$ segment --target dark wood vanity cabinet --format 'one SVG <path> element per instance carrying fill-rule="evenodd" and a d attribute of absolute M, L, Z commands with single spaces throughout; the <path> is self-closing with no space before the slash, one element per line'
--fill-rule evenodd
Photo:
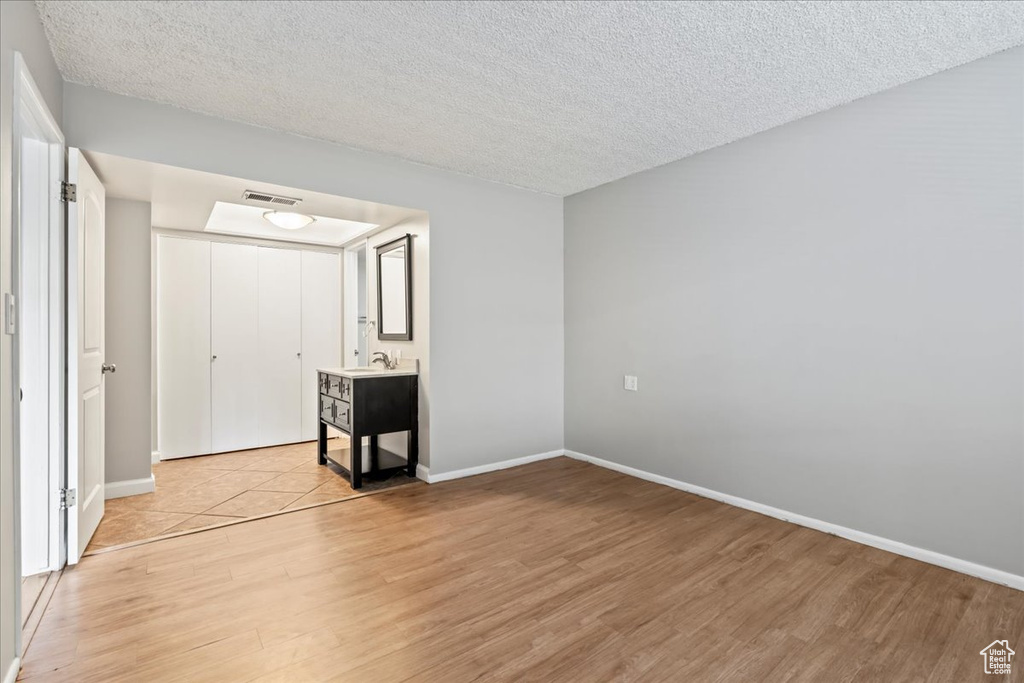
<path fill-rule="evenodd" d="M 330 460 L 349 473 L 351 484 L 354 489 L 362 487 L 362 437 L 369 437 L 370 476 L 399 469 L 393 466 L 381 466 L 382 454 L 378 446 L 378 435 L 407 431 L 407 459 L 398 467 L 405 467 L 408 477 L 415 477 L 418 460 L 418 378 L 416 374 L 357 373 L 350 377 L 321 370 L 318 374 L 319 384 L 318 464 L 325 465 Z M 348 434 L 351 441 L 348 462 L 338 462 L 329 456 L 327 449 L 327 429 L 329 425 Z M 398 459 L 391 454 L 385 454 L 393 460 Z"/>

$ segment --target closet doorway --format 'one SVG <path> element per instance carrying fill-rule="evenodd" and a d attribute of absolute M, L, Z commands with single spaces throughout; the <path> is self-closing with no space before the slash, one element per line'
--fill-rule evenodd
<path fill-rule="evenodd" d="M 161 233 L 157 234 L 156 304 L 160 458 L 164 460 L 298 443 L 315 439 L 318 413 L 316 369 L 341 365 L 342 286 L 340 253 Z"/>

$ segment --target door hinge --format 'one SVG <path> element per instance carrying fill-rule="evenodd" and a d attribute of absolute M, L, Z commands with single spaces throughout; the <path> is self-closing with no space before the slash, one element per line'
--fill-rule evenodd
<path fill-rule="evenodd" d="M 70 489 L 62 488 L 60 491 L 60 509 L 67 509 L 76 505 L 77 501 L 77 489 Z"/>
<path fill-rule="evenodd" d="M 77 185 L 73 183 L 69 183 L 65 181 L 62 181 L 61 186 L 61 200 L 64 202 L 77 202 Z"/>

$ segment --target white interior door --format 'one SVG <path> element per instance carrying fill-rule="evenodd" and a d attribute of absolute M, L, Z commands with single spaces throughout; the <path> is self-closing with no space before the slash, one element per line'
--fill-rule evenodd
<path fill-rule="evenodd" d="M 296 250 L 258 247 L 258 285 L 258 337 L 259 363 L 253 370 L 258 376 L 259 388 L 258 399 L 260 446 L 266 446 L 301 441 L 301 306 L 300 253 Z"/>
<path fill-rule="evenodd" d="M 212 409 L 213 453 L 257 447 L 260 443 L 259 415 L 253 400 L 259 391 L 260 363 L 258 345 L 254 342 L 258 336 L 258 261 L 257 246 L 223 243 L 212 243 L 211 259 L 212 302 L 211 307 L 212 345 Z"/>
<path fill-rule="evenodd" d="M 207 241 L 160 236 L 157 243 L 157 337 L 158 445 L 161 459 L 167 459 L 211 453 L 211 245 Z"/>
<path fill-rule="evenodd" d="M 68 564 L 77 563 L 102 518 L 104 510 L 104 343 L 105 189 L 78 148 L 68 148 L 68 181 L 77 186 L 77 200 L 69 204 L 67 226 L 68 300 L 68 404 L 68 447 L 67 472 L 68 488 L 75 488 L 76 503 L 68 506 L 67 531 Z"/>
<path fill-rule="evenodd" d="M 303 251 L 301 255 L 301 290 L 302 294 L 301 315 L 301 400 L 302 404 L 301 425 L 301 440 L 316 440 L 319 418 L 319 394 L 316 369 L 341 366 L 341 295 L 342 289 L 340 259 L 340 254 Z"/>

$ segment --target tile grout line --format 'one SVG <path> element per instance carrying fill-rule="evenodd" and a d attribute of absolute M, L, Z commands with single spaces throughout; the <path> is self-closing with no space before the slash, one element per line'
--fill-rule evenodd
<path fill-rule="evenodd" d="M 131 548 L 152 543 L 223 528 L 273 517 L 351 501 L 408 487 L 413 485 L 426 483 L 413 479 L 407 482 L 369 492 L 359 493 L 337 500 L 311 504 L 298 508 L 280 510 L 251 517 L 240 518 L 230 521 L 200 528 L 185 530 L 171 534 L 129 542 L 124 544 L 102 547 L 83 553 L 83 558 Z"/>
<path fill-rule="evenodd" d="M 175 468 L 168 471 L 178 472 L 178 484 L 164 485 L 163 490 L 164 494 L 177 495 L 184 494 L 207 485 L 212 485 L 230 475 L 239 473 L 268 475 L 258 483 L 220 500 L 199 512 L 192 512 L 188 510 L 164 510 L 157 508 L 129 508 L 110 513 L 106 521 L 122 520 L 131 521 L 133 515 L 188 515 L 185 519 L 173 522 L 170 526 L 158 528 L 149 538 L 168 538 L 167 532 L 201 515 L 232 518 L 236 521 L 257 518 L 251 515 L 215 514 L 211 511 L 249 492 L 265 493 L 294 494 L 295 498 L 286 503 L 286 508 L 331 482 L 332 478 L 317 477 L 318 481 L 311 489 L 304 491 L 278 491 L 257 488 L 286 475 L 319 475 L 320 471 L 297 471 L 307 467 L 311 461 L 309 453 L 296 453 L 296 448 L 315 446 L 315 442 L 300 443 L 256 449 L 272 451 L 254 458 L 245 451 L 181 458 L 157 463 L 154 467 L 154 474 L 160 475 L 158 469 L 162 466 Z M 289 469 L 282 471 L 278 469 L 249 469 L 262 463 L 282 460 Z M 215 473 L 211 478 L 190 484 L 189 477 L 196 472 Z M 118 543 L 94 546 L 93 550 L 116 547 L 148 539 L 135 539 Z M 350 496 L 355 492 L 351 490 L 334 495 Z M 214 527 L 212 525 L 196 527 L 196 531 Z M 321 503 L 336 502 L 347 498 L 336 498 Z M 316 504 L 311 504 L 291 509 L 301 509 Z M 297 458 L 300 462 L 296 465 L 293 458 Z M 233 467 L 227 463 L 236 463 Z"/>
<path fill-rule="evenodd" d="M 305 466 L 305 463 L 297 465 L 288 471 L 282 472 L 274 470 L 247 470 L 246 467 L 251 466 L 275 456 L 268 456 L 253 463 L 249 463 L 233 469 L 205 468 L 200 466 L 199 469 L 206 469 L 220 473 L 210 479 L 183 487 L 179 491 L 190 491 L 206 484 L 212 483 L 233 473 L 242 472 L 261 472 L 272 475 L 265 481 L 258 485 L 264 484 L 283 475 L 293 473 L 298 469 Z M 126 510 L 112 514 L 110 518 L 115 519 L 127 516 L 130 513 L 147 512 L 165 514 L 186 514 L 191 515 L 187 519 L 176 522 L 169 528 L 180 525 L 197 516 L 207 514 L 213 509 L 247 492 L 260 489 L 249 488 L 228 498 L 224 499 L 197 513 L 179 510 L 163 510 L 158 508 L 133 510 Z M 317 489 L 327 482 L 320 482 L 312 489 L 299 493 L 299 498 Z M 162 534 L 169 529 L 161 529 L 157 534 Z M 235 517 L 235 515 L 217 515 L 215 516 Z M 296 493 L 293 491 L 279 491 L 283 493 Z M 216 456 L 196 456 L 199 458 Z M 249 517 L 239 515 L 240 519 Z"/>

